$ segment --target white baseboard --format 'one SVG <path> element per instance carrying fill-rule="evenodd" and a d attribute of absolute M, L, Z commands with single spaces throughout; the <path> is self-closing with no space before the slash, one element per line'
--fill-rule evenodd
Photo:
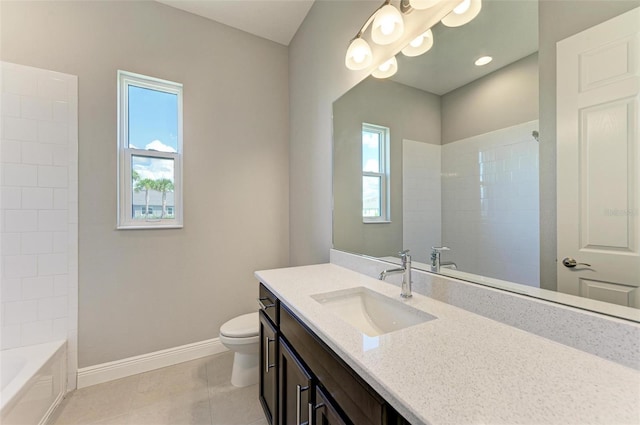
<path fill-rule="evenodd" d="M 136 356 L 79 369 L 78 374 L 77 387 L 82 388 L 122 378 L 141 373 L 212 355 L 228 351 L 217 338 L 212 339 Z"/>

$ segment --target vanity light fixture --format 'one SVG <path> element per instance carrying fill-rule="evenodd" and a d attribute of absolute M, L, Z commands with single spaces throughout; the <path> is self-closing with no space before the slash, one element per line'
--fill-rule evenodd
<path fill-rule="evenodd" d="M 483 66 L 491 62 L 494 59 L 490 56 L 484 56 L 479 58 L 473 63 L 477 66 Z"/>
<path fill-rule="evenodd" d="M 425 53 L 430 50 L 433 45 L 433 34 L 430 28 L 425 32 L 417 37 L 408 44 L 402 51 L 405 56 L 412 57 L 418 56 Z"/>
<path fill-rule="evenodd" d="M 464 25 L 474 19 L 480 12 L 482 5 L 482 0 L 464 0 L 454 8 L 452 12 L 446 16 L 441 20 L 442 24 L 449 27 L 456 27 Z"/>
<path fill-rule="evenodd" d="M 397 72 L 398 68 L 398 64 L 395 56 L 380 65 L 373 71 L 371 75 L 376 78 L 387 78 L 393 76 Z"/>
<path fill-rule="evenodd" d="M 373 63 L 373 52 L 368 42 L 362 38 L 364 32 L 371 26 L 371 40 L 378 45 L 388 45 L 400 40 L 404 32 L 404 20 L 403 15 L 407 15 L 415 9 L 427 9 L 436 5 L 444 0 L 399 0 L 399 7 L 397 8 L 391 4 L 391 0 L 384 0 L 383 4 L 374 11 L 351 41 L 347 50 L 345 61 L 346 67 L 351 70 L 362 70 L 368 68 Z M 460 26 L 472 20 L 481 10 L 481 0 L 463 0 L 441 21 L 445 26 Z M 414 39 L 401 50 L 403 54 L 410 57 L 417 56 L 430 50 L 433 45 L 433 34 L 430 28 Z M 395 56 L 380 65 L 372 74 L 375 78 L 386 78 L 396 73 L 398 65 Z"/>

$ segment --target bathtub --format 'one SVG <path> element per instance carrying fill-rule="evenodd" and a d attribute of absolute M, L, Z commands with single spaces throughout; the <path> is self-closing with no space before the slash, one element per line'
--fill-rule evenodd
<path fill-rule="evenodd" d="M 5 425 L 40 425 L 45 424 L 54 409 L 62 400 L 66 392 L 66 340 L 0 351 L 0 424 Z"/>

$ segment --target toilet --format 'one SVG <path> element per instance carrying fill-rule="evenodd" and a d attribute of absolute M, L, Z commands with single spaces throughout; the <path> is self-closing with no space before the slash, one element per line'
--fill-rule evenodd
<path fill-rule="evenodd" d="M 258 383 L 259 323 L 259 319 L 258 312 L 253 312 L 236 317 L 228 321 L 221 326 L 219 338 L 221 343 L 230 350 L 234 352 L 234 357 L 231 381 L 232 385 L 238 387 L 245 387 Z"/>

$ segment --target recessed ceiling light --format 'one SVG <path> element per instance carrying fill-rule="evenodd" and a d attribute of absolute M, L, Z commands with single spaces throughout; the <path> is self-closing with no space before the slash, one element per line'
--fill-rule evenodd
<path fill-rule="evenodd" d="M 489 63 L 493 60 L 493 58 L 489 56 L 484 56 L 479 58 L 475 61 L 475 65 L 477 66 L 481 66 L 485 65 Z"/>

